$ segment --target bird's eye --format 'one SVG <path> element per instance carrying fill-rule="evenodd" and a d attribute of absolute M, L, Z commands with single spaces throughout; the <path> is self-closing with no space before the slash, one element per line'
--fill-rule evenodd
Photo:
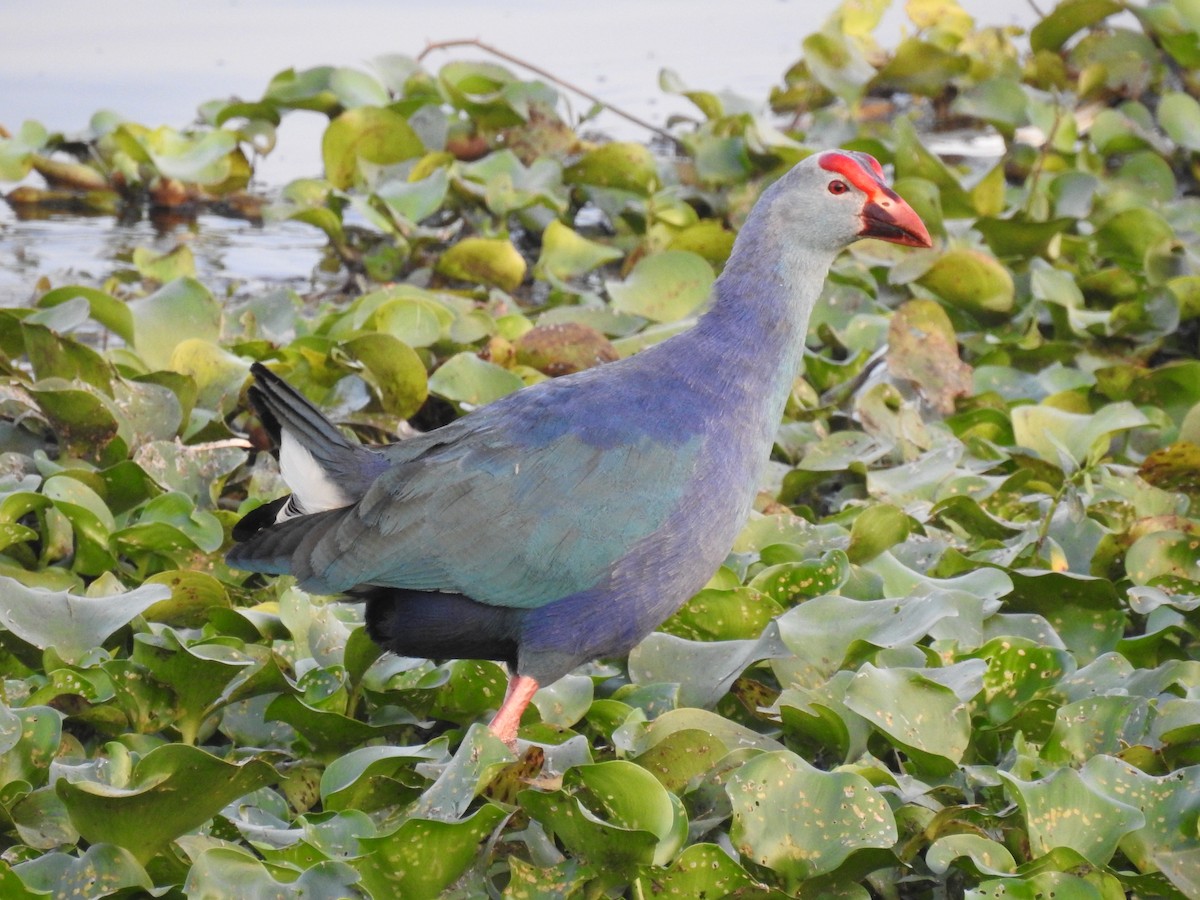
<path fill-rule="evenodd" d="M 849 190 L 848 184 L 840 180 L 833 180 L 828 184 L 828 189 L 831 194 L 838 195 L 843 194 Z"/>

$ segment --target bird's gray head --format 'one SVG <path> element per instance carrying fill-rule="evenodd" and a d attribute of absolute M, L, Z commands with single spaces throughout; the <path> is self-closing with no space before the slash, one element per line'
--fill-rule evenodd
<path fill-rule="evenodd" d="M 913 247 L 931 247 L 931 241 L 927 229 L 913 209 L 887 185 L 881 166 L 871 155 L 855 151 L 833 150 L 814 154 L 802 161 L 773 185 L 760 201 L 768 216 L 767 227 L 784 237 L 786 242 L 820 251 L 836 252 L 859 238 L 872 237 Z"/>

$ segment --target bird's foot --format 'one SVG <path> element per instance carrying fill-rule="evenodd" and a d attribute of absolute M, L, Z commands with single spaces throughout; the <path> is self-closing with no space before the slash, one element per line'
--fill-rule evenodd
<path fill-rule="evenodd" d="M 517 675 L 510 679 L 503 703 L 489 725 L 489 729 L 509 747 L 515 754 L 517 750 L 517 734 L 523 712 L 540 686 L 533 677 Z"/>

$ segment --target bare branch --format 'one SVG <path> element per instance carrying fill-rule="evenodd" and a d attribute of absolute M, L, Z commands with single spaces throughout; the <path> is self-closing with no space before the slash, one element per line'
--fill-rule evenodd
<path fill-rule="evenodd" d="M 682 143 L 671 133 L 626 111 L 588 91 L 557 76 L 543 68 L 499 49 L 476 38 L 467 38 L 430 42 L 417 57 L 418 62 L 423 61 L 431 52 L 466 46 L 474 47 L 532 72 L 540 77 L 580 96 L 620 117 L 669 141 L 679 150 L 684 150 Z"/>

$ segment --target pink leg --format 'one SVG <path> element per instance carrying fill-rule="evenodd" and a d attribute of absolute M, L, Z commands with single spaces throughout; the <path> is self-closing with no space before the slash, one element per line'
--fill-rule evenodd
<path fill-rule="evenodd" d="M 522 715 L 539 686 L 536 680 L 528 676 L 514 676 L 510 679 L 503 703 L 495 716 L 489 725 L 490 730 L 515 752 L 518 729 Z"/>

